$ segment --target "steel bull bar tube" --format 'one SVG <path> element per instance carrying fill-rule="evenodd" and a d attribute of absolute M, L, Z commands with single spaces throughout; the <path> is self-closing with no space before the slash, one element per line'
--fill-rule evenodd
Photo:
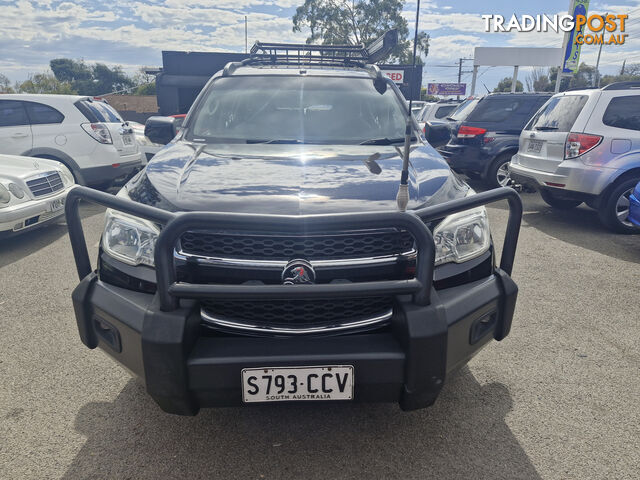
<path fill-rule="evenodd" d="M 78 275 L 81 280 L 92 271 L 78 207 L 81 199 L 164 225 L 155 246 L 155 261 L 158 295 L 162 311 L 172 311 L 178 306 L 179 298 L 241 298 L 255 300 L 270 298 L 275 299 L 364 296 L 413 294 L 413 301 L 418 305 L 429 305 L 433 276 L 435 249 L 432 235 L 425 223 L 456 213 L 506 199 L 509 204 L 509 216 L 499 269 L 510 275 L 512 271 L 522 214 L 522 201 L 513 189 L 503 187 L 441 204 L 407 212 L 395 211 L 295 216 L 201 212 L 173 213 L 78 185 L 68 193 L 65 208 L 70 240 L 76 263 Z M 175 244 L 183 233 L 194 228 L 230 229 L 249 231 L 311 233 L 349 229 L 376 229 L 382 226 L 406 229 L 415 238 L 417 254 L 416 278 L 409 280 L 363 282 L 343 284 L 297 285 L 238 285 L 192 284 L 177 282 L 173 259 Z"/>

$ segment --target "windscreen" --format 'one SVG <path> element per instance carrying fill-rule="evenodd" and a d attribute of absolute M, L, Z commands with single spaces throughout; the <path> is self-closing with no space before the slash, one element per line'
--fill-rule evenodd
<path fill-rule="evenodd" d="M 381 95 L 375 88 L 372 79 L 293 76 L 239 76 L 217 79 L 199 104 L 189 127 L 188 138 L 195 141 L 205 141 L 209 143 L 307 143 L 330 144 L 358 144 L 375 139 L 404 139 L 406 113 L 394 91 L 389 88 Z"/>
<path fill-rule="evenodd" d="M 585 104 L 588 97 L 585 95 L 567 95 L 552 98 L 540 109 L 525 128 L 527 130 L 533 130 L 566 132 L 570 131 L 577 117 Z"/>

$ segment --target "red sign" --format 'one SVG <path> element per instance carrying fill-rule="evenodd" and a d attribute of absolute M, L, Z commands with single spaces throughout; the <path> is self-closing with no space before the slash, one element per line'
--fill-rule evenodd
<path fill-rule="evenodd" d="M 382 73 L 392 80 L 394 83 L 398 84 L 402 84 L 404 79 L 404 70 L 382 70 Z"/>

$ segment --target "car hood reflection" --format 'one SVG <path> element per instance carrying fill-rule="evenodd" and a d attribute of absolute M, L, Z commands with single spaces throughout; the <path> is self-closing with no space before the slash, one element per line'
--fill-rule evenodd
<path fill-rule="evenodd" d="M 298 215 L 307 214 L 355 212 L 395 209 L 402 162 L 400 149 L 393 146 L 326 145 L 236 144 L 207 146 L 181 142 L 170 146 L 155 155 L 142 174 L 132 180 L 128 185 L 129 194 L 133 200 L 174 211 L 208 211 Z M 410 198 L 409 209 L 462 197 L 468 189 L 450 170 L 438 153 L 431 146 L 421 144 L 411 152 L 409 187 Z"/>

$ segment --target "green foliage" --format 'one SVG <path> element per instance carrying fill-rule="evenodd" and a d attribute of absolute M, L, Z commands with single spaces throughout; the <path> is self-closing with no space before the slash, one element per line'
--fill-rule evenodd
<path fill-rule="evenodd" d="M 69 82 L 64 82 L 57 79 L 53 74 L 47 73 L 39 73 L 41 74 L 30 75 L 29 79 L 17 85 L 17 89 L 19 93 L 52 94 L 76 94 L 78 93 Z"/>
<path fill-rule="evenodd" d="M 498 84 L 496 88 L 494 88 L 493 92 L 510 92 L 512 84 L 512 77 L 504 77 Z M 518 80 L 516 83 L 516 91 L 519 92 L 525 91 L 522 82 Z"/>
<path fill-rule="evenodd" d="M 409 30 L 407 21 L 402 15 L 405 0 L 305 0 L 303 5 L 298 7 L 293 18 L 293 32 L 300 32 L 307 28 L 310 33 L 306 40 L 309 43 L 332 44 L 367 45 L 387 31 L 394 28 L 398 30 L 399 42 L 387 60 L 405 63 L 410 63 L 412 55 L 412 44 L 408 37 Z M 429 35 L 420 31 L 417 51 L 418 55 L 426 58 L 429 47 Z M 417 62 L 422 64 L 422 59 Z"/>
<path fill-rule="evenodd" d="M 581 63 L 576 73 L 569 77 L 565 77 L 561 79 L 560 90 L 587 88 L 597 84 L 597 72 L 594 66 L 583 63 Z M 541 69 L 536 69 L 529 74 L 526 79 L 528 91 L 547 92 L 554 92 L 558 69 L 557 67 L 552 67 L 546 73 Z M 640 81 L 640 64 L 632 64 L 627 66 L 617 75 L 605 75 L 601 77 L 600 82 L 601 87 L 611 83 L 623 81 Z"/>
<path fill-rule="evenodd" d="M 427 94 L 427 90 L 426 86 L 421 88 L 421 93 L 420 100 L 430 102 L 435 102 L 439 101 L 439 97 L 432 95 Z"/>
<path fill-rule="evenodd" d="M 120 66 L 116 66 L 111 68 L 104 64 L 98 63 L 91 65 L 87 65 L 81 60 L 77 60 L 62 58 L 50 60 L 50 67 L 54 74 L 56 79 L 62 82 L 67 82 L 80 94 L 85 95 L 96 96 L 105 94 L 130 88 L 135 86 L 133 79 L 126 75 Z"/>
<path fill-rule="evenodd" d="M 0 74 L 0 93 L 14 93 L 14 89 L 11 87 L 11 83 L 9 79 L 9 78 L 2 74 Z"/>

